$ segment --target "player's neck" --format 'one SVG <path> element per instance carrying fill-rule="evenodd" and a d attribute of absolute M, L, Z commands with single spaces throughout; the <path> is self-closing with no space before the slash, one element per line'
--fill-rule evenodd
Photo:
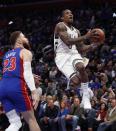
<path fill-rule="evenodd" d="M 14 49 L 17 48 L 24 48 L 22 44 L 16 43 L 14 47 Z"/>
<path fill-rule="evenodd" d="M 64 24 L 70 28 L 72 28 L 72 24 L 70 23 L 68 23 L 64 22 Z"/>

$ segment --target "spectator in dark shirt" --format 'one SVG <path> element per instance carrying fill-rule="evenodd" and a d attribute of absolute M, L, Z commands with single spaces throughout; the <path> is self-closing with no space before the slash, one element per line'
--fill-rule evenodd
<path fill-rule="evenodd" d="M 44 128 L 46 124 L 48 127 L 47 131 L 49 129 L 51 131 L 57 131 L 58 130 L 57 125 L 57 119 L 59 111 L 59 107 L 55 105 L 54 106 L 54 102 L 51 98 L 51 100 L 49 100 L 46 106 L 43 118 L 40 119 L 40 122 L 43 128 L 43 131 L 47 130 Z"/>

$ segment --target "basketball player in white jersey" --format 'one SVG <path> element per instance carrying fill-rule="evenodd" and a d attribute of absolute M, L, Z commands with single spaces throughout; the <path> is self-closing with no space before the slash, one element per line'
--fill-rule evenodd
<path fill-rule="evenodd" d="M 76 46 L 81 47 L 81 51 L 85 51 L 83 52 L 90 50 L 94 48 L 95 44 L 86 45 L 82 43 L 84 43 L 86 39 L 91 39 L 92 37 L 97 38 L 98 38 L 98 36 L 96 32 L 91 31 L 85 35 L 84 36 L 80 36 L 80 31 L 72 26 L 73 22 L 73 16 L 72 12 L 68 9 L 67 9 L 63 11 L 62 14 L 61 18 L 62 22 L 60 22 L 56 25 L 54 33 L 54 49 L 56 54 L 55 59 L 56 64 L 58 68 L 67 78 L 70 82 L 77 86 L 77 85 L 81 83 L 81 87 L 83 92 L 82 103 L 83 107 L 86 109 L 91 109 L 90 98 L 93 94 L 91 90 L 88 87 L 88 76 L 86 71 L 85 68 L 88 63 L 88 59 L 83 59 L 83 57 L 79 53 Z"/>

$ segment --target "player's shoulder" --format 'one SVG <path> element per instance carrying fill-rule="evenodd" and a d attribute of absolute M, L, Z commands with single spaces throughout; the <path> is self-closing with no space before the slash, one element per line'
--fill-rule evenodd
<path fill-rule="evenodd" d="M 60 22 L 56 24 L 56 29 L 61 29 L 59 30 L 64 29 L 66 30 L 66 27 L 63 22 Z"/>
<path fill-rule="evenodd" d="M 32 56 L 32 54 L 30 50 L 23 48 L 21 51 L 21 55 L 25 55 Z"/>
<path fill-rule="evenodd" d="M 59 22 L 55 25 L 58 26 L 64 26 L 64 23 L 63 22 Z"/>

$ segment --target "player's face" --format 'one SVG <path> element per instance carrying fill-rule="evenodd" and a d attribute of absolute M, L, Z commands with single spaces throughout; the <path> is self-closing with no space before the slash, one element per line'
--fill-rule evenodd
<path fill-rule="evenodd" d="M 71 11 L 69 10 L 65 10 L 63 14 L 63 18 L 62 16 L 64 22 L 69 23 L 69 24 L 73 23 L 73 15 Z"/>
<path fill-rule="evenodd" d="M 19 37 L 20 43 L 25 47 L 23 48 L 29 49 L 30 47 L 29 41 L 28 40 L 22 32 Z"/>

